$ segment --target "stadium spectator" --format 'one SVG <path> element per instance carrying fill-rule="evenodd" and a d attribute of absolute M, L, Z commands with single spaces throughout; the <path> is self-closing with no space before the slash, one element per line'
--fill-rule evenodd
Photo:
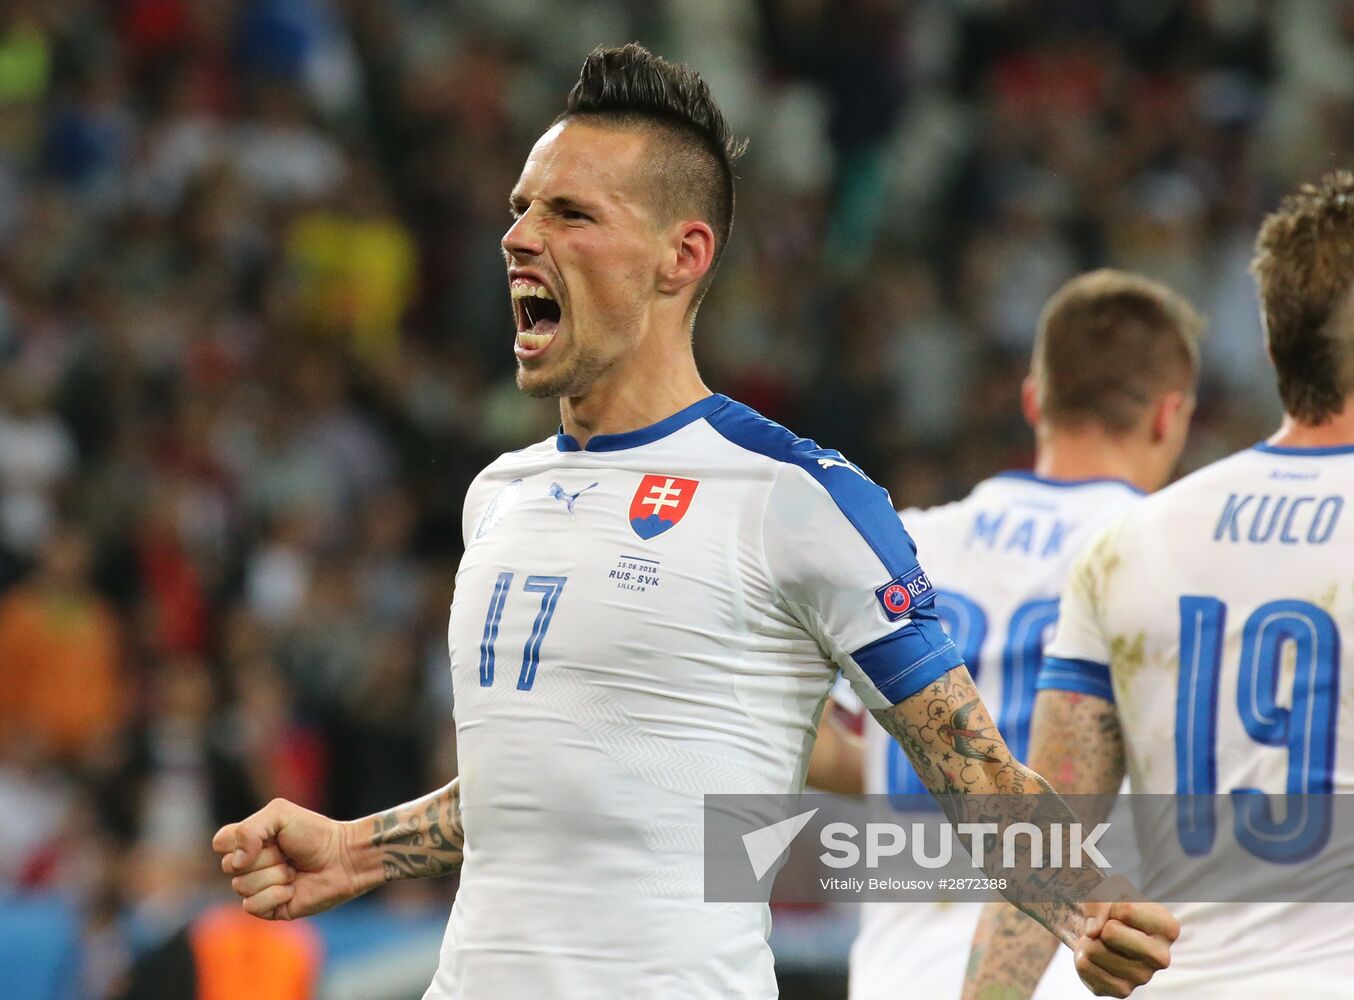
<path fill-rule="evenodd" d="M 77 526 L 65 525 L 57 529 L 42 550 L 38 571 L 31 580 L 15 587 L 0 600 L 0 742 L 31 741 L 57 761 L 80 762 L 103 748 L 127 717 L 130 693 L 124 664 L 120 623 L 110 603 L 91 588 L 88 576 L 88 545 Z"/>
<path fill-rule="evenodd" d="M 270 925 L 249 917 L 234 906 L 222 905 L 207 910 L 182 930 L 143 957 L 132 969 L 124 992 L 117 994 L 125 1000 L 311 1000 L 316 994 L 322 958 L 322 943 L 317 932 L 306 923 Z"/>

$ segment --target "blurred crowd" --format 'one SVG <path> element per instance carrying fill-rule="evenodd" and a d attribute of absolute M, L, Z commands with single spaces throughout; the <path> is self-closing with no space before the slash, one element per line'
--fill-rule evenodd
<path fill-rule="evenodd" d="M 1015 404 L 1040 306 L 1065 278 L 1106 263 L 1161 277 L 1211 319 L 1192 466 L 1264 437 L 1278 414 L 1247 265 L 1257 220 L 1293 183 L 1354 159 L 1354 3 L 1245 0 L 339 0 L 2 0 L 0 21 L 0 891 L 67 891 L 85 913 L 83 995 L 101 1000 L 122 992 L 135 954 L 225 888 L 206 847 L 213 829 L 278 794 L 342 818 L 359 816 L 442 785 L 456 769 L 444 627 L 461 545 L 460 504 L 469 479 L 490 459 L 553 430 L 554 404 L 520 397 L 513 386 L 512 323 L 497 242 L 507 224 L 506 195 L 531 144 L 557 111 L 587 49 L 634 38 L 702 70 L 751 150 L 742 164 L 736 233 L 696 331 L 707 383 L 853 458 L 909 505 L 949 500 L 991 471 L 1028 462 L 1032 446 Z M 448 898 L 453 886 L 406 885 L 386 903 Z"/>

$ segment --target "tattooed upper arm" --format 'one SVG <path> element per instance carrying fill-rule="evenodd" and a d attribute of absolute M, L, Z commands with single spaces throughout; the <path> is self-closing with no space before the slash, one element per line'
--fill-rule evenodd
<path fill-rule="evenodd" d="M 1098 696 L 1059 690 L 1043 690 L 1037 695 L 1032 721 L 1029 763 L 1032 768 L 1047 776 L 1056 789 L 1063 794 L 1114 794 L 1123 780 L 1126 763 L 1125 748 L 1119 717 L 1114 704 Z"/>
<path fill-rule="evenodd" d="M 970 792 L 1019 794 L 1029 790 L 1030 773 L 1014 760 L 964 665 L 948 671 L 926 688 L 890 708 L 874 711 L 875 719 L 900 743 L 924 783 L 933 794 Z"/>

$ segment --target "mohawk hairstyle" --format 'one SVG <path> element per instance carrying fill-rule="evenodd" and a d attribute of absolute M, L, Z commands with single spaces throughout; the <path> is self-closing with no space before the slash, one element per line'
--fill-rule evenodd
<path fill-rule="evenodd" d="M 1341 412 L 1354 388 L 1354 172 L 1339 169 L 1283 198 L 1278 210 L 1267 216 L 1260 228 L 1251 270 L 1258 282 L 1268 344 L 1278 378 L 1279 391 L 1286 412 L 1304 423 L 1318 424 Z"/>
<path fill-rule="evenodd" d="M 732 231 L 735 199 L 733 165 L 746 150 L 747 141 L 736 139 L 704 80 L 690 67 L 661 59 L 636 42 L 617 48 L 598 47 L 589 54 L 556 122 L 577 119 L 620 127 L 652 130 L 662 142 L 663 150 L 653 158 L 650 183 L 660 213 L 669 220 L 696 209 L 711 226 L 716 236 L 714 258 L 695 301 L 699 302 L 710 282 Z"/>

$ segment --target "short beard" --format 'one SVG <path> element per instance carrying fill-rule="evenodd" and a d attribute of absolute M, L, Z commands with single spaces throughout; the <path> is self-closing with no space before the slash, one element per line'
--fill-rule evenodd
<path fill-rule="evenodd" d="M 611 362 L 590 352 L 578 351 L 558 371 L 549 374 L 529 370 L 519 362 L 516 374 L 516 383 L 520 391 L 534 398 L 576 397 L 586 395 L 598 377 L 611 367 Z"/>

